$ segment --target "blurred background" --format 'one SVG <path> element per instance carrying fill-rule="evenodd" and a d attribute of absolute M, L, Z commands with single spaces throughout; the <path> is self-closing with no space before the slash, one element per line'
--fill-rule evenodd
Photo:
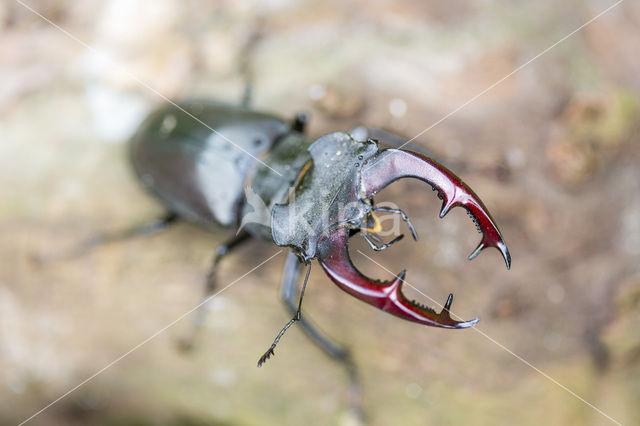
<path fill-rule="evenodd" d="M 64 33 L 13 0 L 0 2 L 0 424 L 18 424 L 194 307 L 201 301 L 203 280 L 215 247 L 230 234 L 226 229 L 212 234 L 182 223 L 158 235 L 109 245 L 77 259 L 40 267 L 30 260 L 34 254 L 59 252 L 97 232 L 121 229 L 157 217 L 163 210 L 140 188 L 128 166 L 125 141 L 145 115 L 164 102 L 153 90 L 171 99 L 208 98 L 238 103 L 243 89 L 241 51 L 256 33 L 260 38 L 247 56 L 255 75 L 254 107 L 288 117 L 307 110 L 313 137 L 366 124 L 412 137 L 429 128 L 408 147 L 427 152 L 453 169 L 480 195 L 500 226 L 514 260 L 508 272 L 497 250 L 487 250 L 471 263 L 465 260 L 480 238 L 461 208 L 438 220 L 440 202 L 424 183 L 396 183 L 379 195 L 407 210 L 421 238 L 375 254 L 356 238 L 351 247 L 355 264 L 370 276 L 388 279 L 390 275 L 357 252 L 358 248 L 395 273 L 406 267 L 408 281 L 441 304 L 449 292 L 456 294 L 453 311 L 464 318 L 482 317 L 477 329 L 451 331 L 417 326 L 380 312 L 338 290 L 316 266 L 312 272 L 303 311 L 330 335 L 350 346 L 363 375 L 363 402 L 368 425 L 614 424 L 640 423 L 640 60 L 640 2 L 625 1 L 443 121 L 435 123 L 615 3 L 611 0 L 536 1 L 380 1 L 296 0 L 242 1 L 116 0 L 72 2 L 45 0 L 23 1 L 69 33 Z M 211 301 L 205 329 L 193 353 L 180 353 L 175 343 L 189 331 L 191 317 L 184 318 L 28 422 L 34 425 L 350 425 L 346 374 L 293 327 L 279 344 L 277 355 L 258 371 L 256 361 L 288 318 L 277 296 L 285 257 L 282 253 Z M 226 285 L 278 251 L 273 245 L 256 241 L 222 263 L 219 283 Z M 532 365 L 598 408 L 604 415 L 534 369 Z M 409 295 L 431 306 L 433 302 L 414 292 Z"/>

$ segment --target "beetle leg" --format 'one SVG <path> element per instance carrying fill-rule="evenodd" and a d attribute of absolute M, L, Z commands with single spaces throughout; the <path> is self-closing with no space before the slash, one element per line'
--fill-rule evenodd
<path fill-rule="evenodd" d="M 220 261 L 233 250 L 244 242 L 250 239 L 251 235 L 242 230 L 239 234 L 233 237 L 218 247 L 206 277 L 205 290 L 205 299 L 212 296 L 217 286 L 217 271 Z M 179 348 L 184 351 L 190 351 L 194 347 L 196 339 L 204 323 L 207 311 L 206 303 L 199 306 L 194 315 L 190 335 L 179 340 Z"/>
<path fill-rule="evenodd" d="M 350 351 L 345 347 L 335 342 L 316 327 L 308 318 L 308 316 L 302 316 L 300 320 L 300 325 L 309 338 L 326 354 L 344 366 L 349 378 L 349 395 L 350 405 L 352 410 L 356 416 L 362 417 L 361 400 L 361 383 L 359 373 L 356 365 L 352 358 Z M 297 307 L 298 296 L 297 283 L 302 270 L 303 265 L 294 253 L 289 253 L 285 266 L 280 292 L 280 296 L 290 314 L 295 316 Z"/>
<path fill-rule="evenodd" d="M 33 256 L 33 260 L 39 264 L 44 265 L 52 263 L 71 259 L 85 255 L 98 247 L 106 244 L 138 237 L 156 234 L 174 223 L 178 218 L 177 214 L 169 211 L 163 218 L 127 229 L 108 233 L 97 234 L 86 239 L 70 249 L 55 253 L 43 254 L 37 254 Z"/>
<path fill-rule="evenodd" d="M 291 129 L 300 133 L 304 133 L 306 129 L 306 126 L 308 121 L 308 117 L 306 113 L 301 112 L 301 113 L 296 114 L 296 115 L 292 121 L 291 125 Z"/>
<path fill-rule="evenodd" d="M 363 166 L 361 176 L 361 189 L 364 196 L 370 199 L 380 190 L 397 179 L 411 177 L 419 179 L 429 183 L 443 201 L 440 217 L 444 217 L 450 209 L 456 206 L 463 206 L 472 218 L 483 237 L 479 245 L 469 257 L 471 259 L 478 255 L 480 251 L 487 247 L 495 247 L 500 251 L 505 261 L 507 268 L 510 268 L 511 260 L 509 252 L 497 226 L 479 197 L 456 175 L 430 158 L 414 152 L 397 149 L 387 149 L 380 152 Z"/>
<path fill-rule="evenodd" d="M 263 35 L 260 28 L 255 28 L 242 48 L 239 57 L 239 70 L 244 82 L 244 88 L 241 100 L 241 106 L 248 108 L 250 106 L 253 94 L 254 78 L 254 74 L 251 61 L 253 53 Z"/>
<path fill-rule="evenodd" d="M 283 327 L 274 340 L 272 344 L 268 350 L 261 356 L 257 364 L 258 367 L 260 367 L 273 355 L 275 355 L 274 351 L 279 341 L 290 326 L 296 322 L 301 320 L 301 308 L 304 295 L 310 272 L 311 268 L 311 263 L 308 263 L 307 270 L 302 288 L 300 295 L 298 304 L 297 309 L 294 314 L 291 320 Z"/>
<path fill-rule="evenodd" d="M 407 320 L 431 326 L 447 328 L 467 328 L 477 323 L 478 319 L 467 321 L 456 321 L 451 318 L 450 310 L 453 295 L 450 295 L 441 312 L 437 313 L 433 310 L 408 299 L 404 295 L 401 290 L 404 281 L 405 271 L 401 272 L 393 281 L 387 282 L 378 281 L 367 278 L 355 268 L 350 259 L 348 249 L 349 229 L 342 227 L 333 230 L 323 236 L 318 243 L 318 258 L 322 267 L 333 282 L 346 292 L 372 305 L 392 314 Z"/>

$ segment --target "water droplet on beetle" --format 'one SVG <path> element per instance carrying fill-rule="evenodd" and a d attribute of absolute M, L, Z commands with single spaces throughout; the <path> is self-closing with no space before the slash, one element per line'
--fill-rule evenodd
<path fill-rule="evenodd" d="M 177 120 L 175 116 L 171 114 L 167 114 L 164 118 L 161 124 L 160 130 L 161 134 L 167 135 L 171 133 L 175 128 L 177 124 Z"/>

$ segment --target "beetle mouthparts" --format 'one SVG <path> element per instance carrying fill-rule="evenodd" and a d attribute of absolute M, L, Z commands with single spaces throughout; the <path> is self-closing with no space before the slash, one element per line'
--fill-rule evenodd
<path fill-rule="evenodd" d="M 425 181 L 436 190 L 443 203 L 439 216 L 443 218 L 453 207 L 460 206 L 465 208 L 483 236 L 482 240 L 474 251 L 469 257 L 470 260 L 474 258 L 486 247 L 495 247 L 500 251 L 504 259 L 507 269 L 511 267 L 511 259 L 510 254 L 498 228 L 485 206 L 476 194 L 457 176 L 445 167 L 431 159 L 415 152 L 396 149 L 387 149 L 380 152 L 363 166 L 361 177 L 361 189 L 364 195 L 369 198 L 397 179 L 411 177 Z"/>
<path fill-rule="evenodd" d="M 340 227 L 324 235 L 318 243 L 318 258 L 322 267 L 331 280 L 343 290 L 361 300 L 387 312 L 407 320 L 431 326 L 456 329 L 470 327 L 477 323 L 478 319 L 467 321 L 456 321 L 451 318 L 450 311 L 453 295 L 449 296 L 440 313 L 407 298 L 402 291 L 402 286 L 404 282 L 405 270 L 398 274 L 394 280 L 385 282 L 370 279 L 363 275 L 352 263 L 348 253 L 349 228 Z"/>

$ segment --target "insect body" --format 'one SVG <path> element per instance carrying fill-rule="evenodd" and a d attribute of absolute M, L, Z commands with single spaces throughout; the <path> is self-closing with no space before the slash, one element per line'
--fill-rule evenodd
<path fill-rule="evenodd" d="M 304 135 L 305 116 L 300 115 L 291 123 L 272 115 L 209 101 L 193 102 L 165 106 L 151 114 L 141 125 L 130 141 L 131 162 L 144 187 L 159 199 L 167 209 L 167 216 L 159 221 L 122 233 L 118 237 L 154 232 L 181 218 L 206 227 L 221 226 L 238 230 L 236 235 L 218 249 L 207 278 L 207 291 L 210 295 L 216 287 L 216 269 L 221 259 L 236 247 L 252 237 L 266 240 L 290 249 L 280 293 L 292 317 L 259 361 L 258 367 L 274 354 L 274 349 L 284 333 L 294 322 L 299 321 L 304 330 L 326 353 L 346 366 L 351 381 L 352 401 L 358 401 L 359 380 L 356 367 L 347 349 L 331 340 L 301 315 L 301 306 L 312 260 L 317 260 L 330 279 L 344 291 L 369 304 L 404 319 L 426 325 L 447 328 L 465 328 L 474 325 L 478 320 L 458 321 L 450 316 L 451 294 L 439 313 L 406 298 L 403 293 L 404 270 L 389 282 L 368 279 L 353 266 L 348 253 L 348 239 L 359 232 L 375 250 L 384 250 L 403 236 L 385 244 L 374 235 L 381 229 L 376 213 L 382 211 L 401 215 L 416 239 L 416 234 L 407 216 L 400 210 L 376 207 L 372 197 L 392 181 L 407 177 L 417 178 L 431 185 L 443 201 L 441 218 L 454 206 L 464 206 L 484 236 L 470 260 L 486 247 L 496 247 L 501 253 L 509 269 L 511 260 L 507 247 L 494 221 L 477 195 L 453 173 L 430 158 L 414 152 L 382 146 L 376 139 L 390 143 L 404 140 L 398 136 L 374 129 L 359 127 L 347 133 L 331 133 L 314 141 Z M 185 346 L 190 347 L 205 314 L 200 309 L 195 318 L 194 336 L 185 340 Z M 305 264 L 306 274 L 302 289 L 298 293 L 297 282 Z"/>
<path fill-rule="evenodd" d="M 133 168 L 145 187 L 158 197 L 168 210 L 188 220 L 207 227 L 216 226 L 233 227 L 237 225 L 243 202 L 245 180 L 258 163 L 255 158 L 263 156 L 279 141 L 291 135 L 300 139 L 302 135 L 282 120 L 274 116 L 212 102 L 190 102 L 179 106 L 209 126 L 202 125 L 181 110 L 171 105 L 152 113 L 140 126 L 130 142 L 130 151 Z"/>
<path fill-rule="evenodd" d="M 370 235 L 372 221 L 376 223 L 373 195 L 398 178 L 414 177 L 430 184 L 443 201 L 441 218 L 454 206 L 464 206 L 484 236 L 471 258 L 487 247 L 497 247 L 510 267 L 510 255 L 494 221 L 481 201 L 469 187 L 450 171 L 430 158 L 411 151 L 382 147 L 368 136 L 375 130 L 358 128 L 349 133 L 331 133 L 314 141 L 303 135 L 304 117 L 300 116 L 291 124 L 277 117 L 247 109 L 210 102 L 189 102 L 179 106 L 171 105 L 157 111 L 145 120 L 131 140 L 131 156 L 133 167 L 146 188 L 161 200 L 173 219 L 177 216 L 204 226 L 243 227 L 239 234 L 218 252 L 214 265 L 231 249 L 250 236 L 268 240 L 289 249 L 305 265 L 316 259 L 332 281 L 349 294 L 401 318 L 427 325 L 448 328 L 467 328 L 478 321 L 456 321 L 450 317 L 451 295 L 440 313 L 409 300 L 401 292 L 404 270 L 391 282 L 374 281 L 361 274 L 350 262 L 347 249 L 349 237 L 359 232 Z M 272 354 L 279 337 L 260 363 Z M 295 276 L 301 272 L 300 268 L 289 268 Z M 195 122 L 191 115 L 196 116 L 208 126 Z M 292 322 L 301 319 L 298 308 Z M 211 291 L 214 279 L 212 270 L 209 278 Z M 252 216 L 263 220 L 241 221 Z M 282 290 L 285 296 L 296 292 Z"/>

